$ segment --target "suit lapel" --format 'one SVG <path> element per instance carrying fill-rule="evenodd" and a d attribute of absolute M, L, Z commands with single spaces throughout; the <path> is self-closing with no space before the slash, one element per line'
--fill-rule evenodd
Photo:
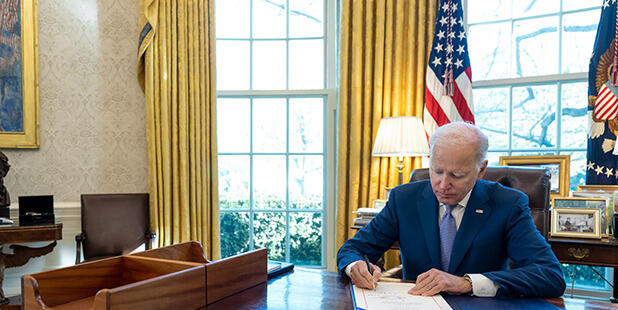
<path fill-rule="evenodd" d="M 430 183 L 428 182 L 424 190 L 420 201 L 417 205 L 417 208 L 419 219 L 422 229 L 432 265 L 437 267 L 440 266 L 440 247 L 438 221 L 438 211 L 437 209 L 439 205 L 437 200 L 432 190 Z"/>
<path fill-rule="evenodd" d="M 492 210 L 486 202 L 489 200 L 488 193 L 488 186 L 482 182 L 477 181 L 464 212 L 463 218 L 455 238 L 448 270 L 449 273 L 454 273 L 462 262 L 464 256 L 470 247 L 472 242 L 481 228 L 483 227 Z"/>

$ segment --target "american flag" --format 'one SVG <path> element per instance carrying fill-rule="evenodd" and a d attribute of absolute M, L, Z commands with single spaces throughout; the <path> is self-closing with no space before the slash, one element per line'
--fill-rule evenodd
<path fill-rule="evenodd" d="M 424 118 L 424 125 L 427 135 L 431 136 L 438 127 L 447 123 L 457 121 L 466 121 L 474 123 L 471 80 L 471 71 L 467 45 L 466 33 L 464 27 L 461 0 L 442 0 L 437 18 L 434 37 L 427 70 L 426 77 Z"/>

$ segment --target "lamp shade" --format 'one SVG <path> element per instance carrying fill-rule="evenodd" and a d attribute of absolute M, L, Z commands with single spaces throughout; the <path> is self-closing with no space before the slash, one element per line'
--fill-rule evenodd
<path fill-rule="evenodd" d="M 397 117 L 388 117 L 381 120 L 372 152 L 372 156 L 394 157 L 423 156 L 429 154 L 428 142 L 426 137 L 421 118 L 413 116 L 401 116 Z"/>

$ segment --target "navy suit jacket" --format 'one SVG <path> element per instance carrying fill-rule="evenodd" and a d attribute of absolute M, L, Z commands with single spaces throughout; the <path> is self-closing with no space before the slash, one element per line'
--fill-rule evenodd
<path fill-rule="evenodd" d="M 523 296 L 556 297 L 562 295 L 566 287 L 558 261 L 547 243 L 537 230 L 530 215 L 527 196 L 521 192 L 493 182 L 478 180 L 473 189 L 455 238 L 448 272 L 455 275 L 462 276 L 467 273 L 481 273 L 499 286 L 496 297 L 506 297 Z M 394 241 L 399 241 L 404 275 L 404 279 L 415 280 L 418 275 L 432 268 L 441 269 L 439 227 L 438 213 L 439 203 L 433 192 L 429 180 L 403 184 L 391 190 L 386 206 L 374 219 L 341 247 L 337 256 L 338 269 L 343 271 L 348 264 L 362 259 L 365 253 L 374 262 L 388 249 Z M 507 258 L 513 262 L 515 268 L 509 269 Z"/>

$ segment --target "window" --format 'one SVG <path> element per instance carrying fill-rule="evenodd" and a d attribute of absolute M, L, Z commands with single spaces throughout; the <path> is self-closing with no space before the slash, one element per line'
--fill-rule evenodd
<path fill-rule="evenodd" d="M 333 93 L 327 73 L 333 68 L 327 65 L 328 44 L 335 38 L 327 38 L 326 5 L 325 0 L 218 0 L 215 4 L 217 75 L 217 102 L 219 169 L 219 195 L 222 257 L 226 257 L 260 247 L 267 247 L 269 259 L 292 262 L 301 265 L 325 267 L 327 203 L 328 130 L 332 126 L 329 114 Z"/>
<path fill-rule="evenodd" d="M 469 38 L 469 46 L 472 68 L 475 121 L 489 137 L 490 141 L 488 156 L 490 165 L 497 165 L 501 155 L 538 155 L 571 154 L 570 181 L 571 190 L 585 183 L 587 128 L 587 72 L 601 10 L 598 0 L 528 0 L 524 1 L 508 0 L 489 1 L 479 0 L 468 0 L 466 14 Z M 594 291 L 605 291 L 602 296 L 609 296 L 611 287 L 588 266 L 572 266 L 564 264 L 563 271 L 567 283 L 571 283 L 575 271 L 575 292 L 590 294 Z M 609 280 L 612 274 L 610 268 L 593 267 Z"/>

